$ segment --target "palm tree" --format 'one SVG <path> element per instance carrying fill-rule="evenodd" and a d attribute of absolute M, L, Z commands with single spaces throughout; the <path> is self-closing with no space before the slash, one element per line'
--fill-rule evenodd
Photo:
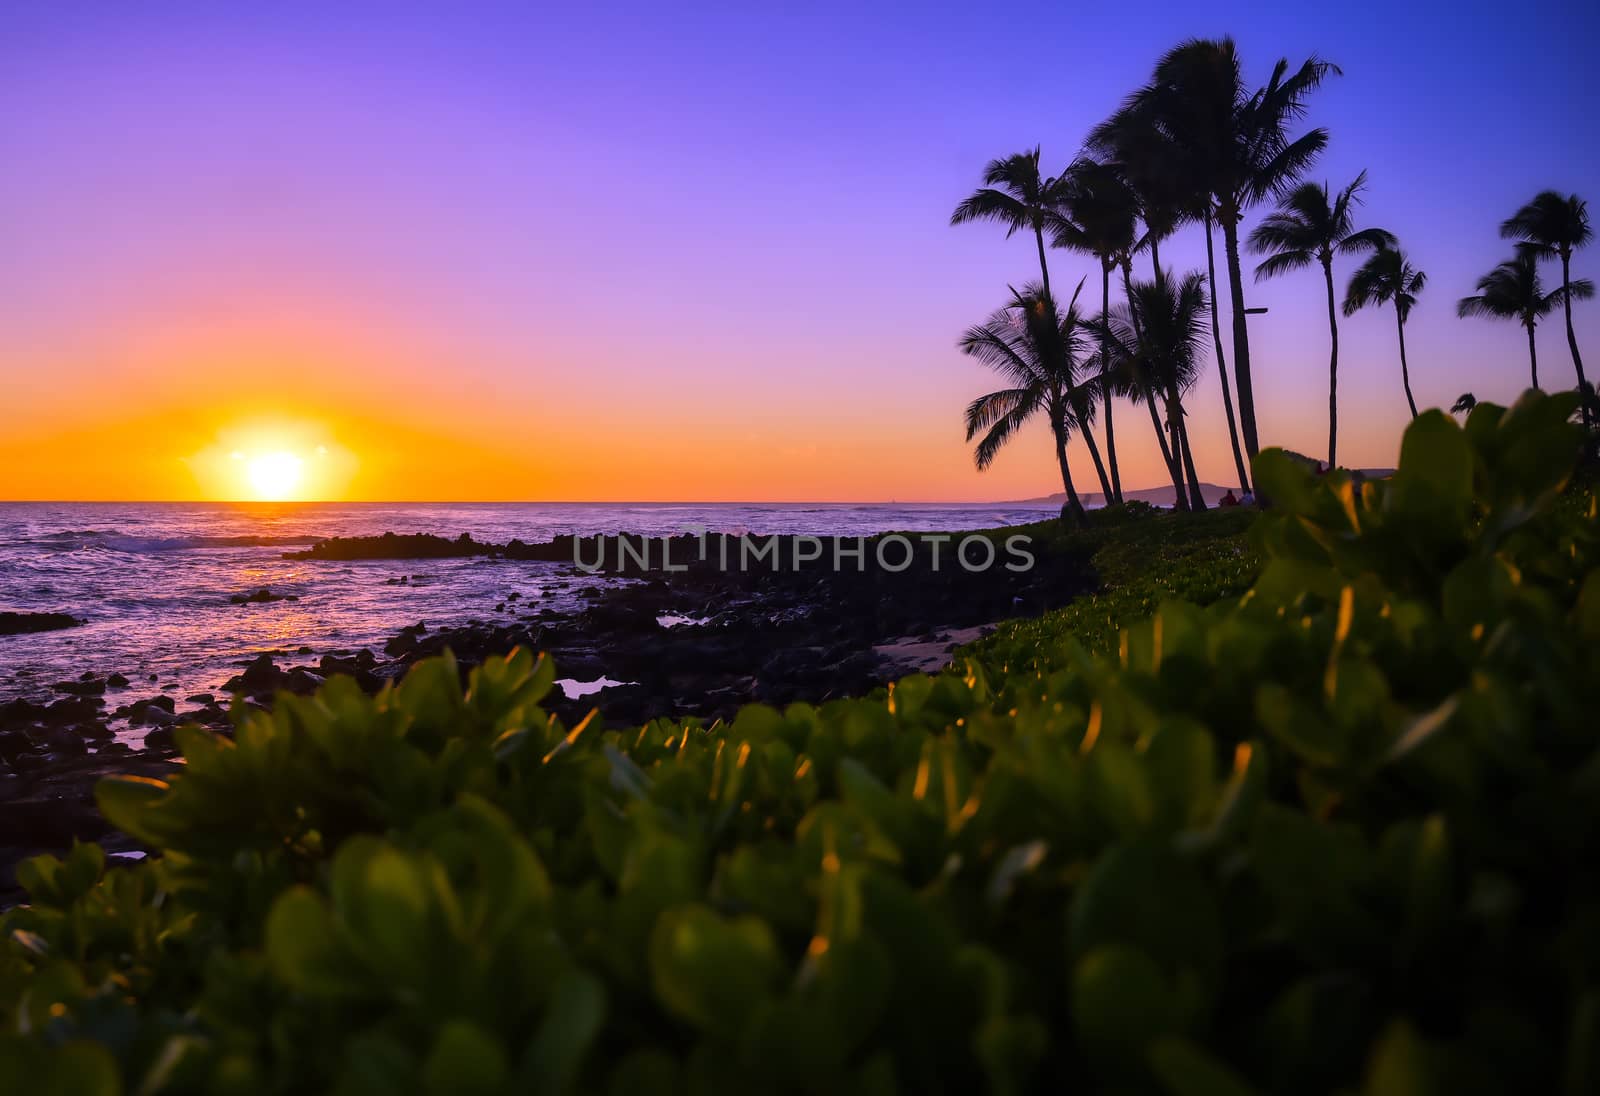
<path fill-rule="evenodd" d="M 1477 282 L 1477 295 L 1462 298 L 1457 305 L 1458 316 L 1480 316 L 1516 320 L 1526 328 L 1529 348 L 1532 386 L 1538 388 L 1535 330 L 1538 321 L 1570 296 L 1587 299 L 1594 295 L 1594 285 L 1587 280 L 1580 280 L 1545 294 L 1537 268 L 1538 255 L 1534 249 L 1519 247 L 1515 258 L 1501 263 Z"/>
<path fill-rule="evenodd" d="M 1328 468 L 1336 468 L 1338 332 L 1333 269 L 1334 255 L 1374 252 L 1397 243 L 1393 234 L 1381 229 L 1354 229 L 1354 211 L 1366 182 L 1365 171 L 1335 196 L 1326 185 L 1306 182 L 1284 195 L 1277 210 L 1261 222 L 1249 237 L 1249 247 L 1254 253 L 1269 255 L 1255 270 L 1257 282 L 1319 263 L 1324 272 L 1330 333 Z"/>
<path fill-rule="evenodd" d="M 1569 265 L 1573 251 L 1588 244 L 1593 236 L 1587 212 L 1587 203 L 1575 194 L 1564 196 L 1553 190 L 1545 190 L 1500 226 L 1501 237 L 1517 240 L 1541 258 L 1559 258 L 1562 266 L 1562 289 L 1567 339 L 1584 402 L 1584 422 L 1589 423 L 1589 390 L 1573 327 L 1570 304 L 1573 296 Z"/>
<path fill-rule="evenodd" d="M 960 203 L 952 214 L 950 223 L 954 225 L 983 220 L 998 222 L 1006 226 L 1008 239 L 1019 230 L 1028 229 L 1035 235 L 1044 293 L 1049 293 L 1049 275 L 1045 252 L 1045 231 L 1053 225 L 1065 180 L 1059 177 L 1042 177 L 1040 173 L 1041 150 L 1038 146 L 1034 150 L 991 161 L 984 171 L 984 186 Z"/>
<path fill-rule="evenodd" d="M 1397 246 L 1378 250 L 1353 274 L 1347 288 L 1343 311 L 1346 316 L 1352 316 L 1362 307 L 1393 302 L 1396 314 L 1403 385 L 1413 420 L 1419 415 L 1410 386 L 1404 336 L 1404 326 L 1417 297 L 1426 285 L 1426 274 L 1414 268 Z"/>
<path fill-rule="evenodd" d="M 1136 94 L 1126 105 L 1092 130 L 1085 144 L 1092 153 L 1116 163 L 1136 195 L 1145 232 L 1135 249 L 1149 247 L 1154 275 L 1160 276 L 1159 244 L 1186 220 L 1205 219 L 1208 258 L 1211 262 L 1210 193 L 1195 194 L 1191 182 L 1195 173 L 1184 162 L 1185 148 L 1160 129 L 1146 101 Z M 1214 298 L 1209 309 L 1229 435 L 1241 491 L 1248 490 L 1248 477 L 1241 449 Z M 1181 499 L 1182 464 L 1174 462 L 1152 398 L 1146 401 L 1169 472 Z M 1124 296 L 1130 299 L 1131 263 L 1126 256 L 1123 264 Z"/>
<path fill-rule="evenodd" d="M 1200 209 L 1191 190 L 1190 181 L 1179 160 L 1181 149 L 1157 129 L 1143 123 L 1136 113 L 1119 111 L 1092 131 L 1085 145 L 1099 159 L 1114 166 L 1134 196 L 1138 217 L 1145 228 L 1133 250 L 1149 250 L 1153 274 L 1160 274 L 1159 245 L 1186 222 L 1199 219 Z"/>
<path fill-rule="evenodd" d="M 1102 314 L 1109 310 L 1110 274 L 1135 247 L 1136 197 L 1114 165 L 1080 157 L 1067 169 L 1063 204 L 1053 232 L 1053 245 L 1093 255 L 1100 261 L 1102 276 Z M 1110 473 L 1109 482 L 1103 484 L 1108 502 L 1123 502 L 1116 448 L 1112 407 L 1113 386 L 1109 375 L 1101 375 L 1106 437 L 1106 455 Z M 1107 355 L 1102 341 L 1102 358 Z"/>
<path fill-rule="evenodd" d="M 988 468 L 997 454 L 1025 423 L 1042 412 L 1050 426 L 1067 501 L 1062 516 L 1081 523 L 1085 512 L 1073 482 L 1067 456 L 1068 437 L 1074 428 L 1088 436 L 1087 424 L 1078 417 L 1085 406 L 1092 415 L 1093 404 L 1077 381 L 1082 345 L 1076 308 L 1077 293 L 1065 314 L 1059 314 L 1052 297 L 1041 285 L 1029 285 L 984 323 L 968 330 L 959 341 L 960 350 L 1001 374 L 1010 386 L 979 397 L 968 406 L 965 415 L 967 441 L 978 438 L 974 459 L 980 471 Z"/>
<path fill-rule="evenodd" d="M 1175 279 L 1163 270 L 1150 282 L 1133 282 L 1127 287 L 1128 301 L 1107 313 L 1101 325 L 1111 353 L 1111 363 L 1134 398 L 1154 404 L 1158 394 L 1164 407 L 1167 433 L 1171 435 L 1173 460 L 1170 466 L 1179 506 L 1200 510 L 1206 509 L 1192 456 L 1181 398 L 1199 378 L 1204 351 L 1209 304 L 1206 278 L 1194 270 Z"/>
<path fill-rule="evenodd" d="M 1279 59 L 1266 85 L 1252 93 L 1245 91 L 1237 49 L 1231 37 L 1217 40 L 1190 39 L 1173 49 L 1159 60 L 1150 84 L 1136 92 L 1122 110 L 1139 124 L 1158 130 L 1175 144 L 1196 196 L 1204 196 L 1206 220 L 1213 218 L 1222 226 L 1231 294 L 1238 409 L 1246 451 L 1252 459 L 1259 450 L 1237 230 L 1244 212 L 1265 199 L 1288 191 L 1328 142 L 1327 131 L 1317 128 L 1291 139 L 1288 126 L 1304 113 L 1307 96 L 1340 69 L 1313 56 L 1291 73 L 1287 60 Z"/>
<path fill-rule="evenodd" d="M 1124 377 L 1117 373 L 1121 388 L 1135 403 L 1142 402 L 1146 404 L 1157 439 L 1162 458 L 1177 491 L 1180 509 L 1188 509 L 1183 489 L 1181 454 L 1169 447 L 1166 432 L 1162 427 L 1153 396 L 1148 390 L 1147 378 L 1138 376 Z M 1122 282 L 1125 301 L 1132 302 L 1134 297 L 1131 255 L 1124 254 L 1121 263 Z M 1129 309 L 1129 316 L 1135 336 L 1139 336 L 1140 322 L 1137 309 Z M 1116 371 L 1127 367 L 1118 365 L 1114 358 L 1112 364 L 1099 363 L 1097 367 Z M 1148 232 L 1138 247 L 1147 244 L 1153 249 L 1156 243 Z M 1155 267 L 1158 277 L 1161 269 L 1157 261 Z M 1098 322 L 1105 322 L 1104 313 Z"/>
<path fill-rule="evenodd" d="M 1133 197 L 1138 219 L 1143 222 L 1144 232 L 1120 258 L 1125 299 L 1131 299 L 1132 252 L 1148 249 L 1154 274 L 1161 275 L 1159 245 L 1183 223 L 1195 217 L 1186 173 L 1181 170 L 1174 144 L 1152 127 L 1140 125 L 1137 118 L 1119 113 L 1093 130 L 1086 146 L 1119 174 Z M 1145 398 L 1163 459 L 1183 505 L 1182 464 L 1175 462 L 1153 400 Z M 1225 392 L 1230 428 L 1237 449 L 1237 438 L 1233 426 L 1231 398 Z M 1130 391 L 1137 403 L 1142 395 L 1136 387 Z M 1242 456 L 1237 461 L 1242 471 Z"/>

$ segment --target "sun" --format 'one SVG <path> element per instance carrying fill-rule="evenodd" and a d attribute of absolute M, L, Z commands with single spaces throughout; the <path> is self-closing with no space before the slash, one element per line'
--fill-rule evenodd
<path fill-rule="evenodd" d="M 254 498 L 260 501 L 285 501 L 295 497 L 302 481 L 304 469 L 304 460 L 292 453 L 279 450 L 250 458 L 246 467 L 246 476 Z"/>

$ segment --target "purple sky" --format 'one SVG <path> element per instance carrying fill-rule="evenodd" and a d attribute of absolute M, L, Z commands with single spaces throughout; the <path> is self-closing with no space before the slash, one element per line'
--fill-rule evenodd
<path fill-rule="evenodd" d="M 0 443 L 0 498 L 93 492 L 94 461 L 162 468 L 148 416 L 194 419 L 208 392 L 236 407 L 252 398 L 326 417 L 359 412 L 507 458 L 531 481 L 518 497 L 1008 498 L 1059 488 L 1043 437 L 1026 436 L 980 477 L 961 438 L 960 408 L 990 380 L 953 342 L 1035 271 L 1031 247 L 988 226 L 946 227 L 988 159 L 1040 143 L 1056 168 L 1169 47 L 1186 36 L 1234 34 L 1256 82 L 1278 56 L 1325 55 L 1346 73 L 1315 97 L 1307 124 L 1328 125 L 1334 140 L 1312 177 L 1342 185 L 1364 167 L 1372 174 L 1364 222 L 1393 229 L 1431 282 L 1407 332 L 1418 402 L 1513 397 L 1528 373 L 1520 328 L 1454 317 L 1454 301 L 1510 250 L 1496 224 L 1545 186 L 1600 198 L 1590 67 L 1600 21 L 1596 4 L 1444 4 L 1039 6 L 810 4 L 757 13 L 749 5 L 221 4 L 11 4 L 0 23 L 0 394 L 13 440 Z M 1318 272 L 1246 289 L 1270 314 L 1251 320 L 1263 440 L 1316 452 L 1325 442 L 1326 317 Z M 1405 417 L 1390 314 L 1367 313 L 1343 325 L 1342 455 L 1349 464 L 1390 464 Z M 1214 372 L 1193 396 L 1203 478 L 1225 483 L 1231 473 Z M 1124 406 L 1126 482 L 1152 485 L 1161 477 L 1142 411 Z M 1570 384 L 1571 366 L 1558 319 L 1541 330 L 1541 378 Z M 1600 372 L 1600 304 L 1579 306 L 1578 337 Z M 1202 241 L 1190 230 L 1162 250 L 1167 264 L 1203 267 Z M 1057 282 L 1093 273 L 1091 261 L 1053 255 Z M 1599 247 L 1577 259 L 1576 274 L 1600 276 Z M 120 492 L 160 491 L 131 470 Z M 651 431 L 673 440 L 668 452 L 639 440 Z"/>

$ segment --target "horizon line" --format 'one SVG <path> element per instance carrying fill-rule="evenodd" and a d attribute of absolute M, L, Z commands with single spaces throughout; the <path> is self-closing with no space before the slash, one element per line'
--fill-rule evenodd
<path fill-rule="evenodd" d="M 663 506 L 987 506 L 1045 502 L 1065 492 L 1058 490 L 1023 498 L 946 500 L 904 499 L 822 500 L 818 499 L 659 499 L 428 499 L 418 498 L 366 499 L 300 499 L 290 500 L 159 498 L 118 499 L 110 498 L 44 498 L 0 499 L 0 506 L 17 505 L 198 505 L 274 507 L 348 505 L 518 505 Z M 1170 482 L 1148 486 L 1123 488 L 1125 494 L 1173 489 Z M 1101 498 L 1105 493 L 1095 490 L 1079 492 L 1080 498 Z M 1210 481 L 1200 481 L 1201 488 L 1235 489 Z"/>

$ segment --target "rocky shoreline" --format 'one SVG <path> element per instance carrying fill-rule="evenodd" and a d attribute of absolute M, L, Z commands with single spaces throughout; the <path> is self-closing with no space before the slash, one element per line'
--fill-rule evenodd
<path fill-rule="evenodd" d="M 621 552 L 618 538 L 587 538 L 587 562 L 605 556 L 604 580 L 583 589 L 585 607 L 572 614 L 500 604 L 501 620 L 438 629 L 415 624 L 392 637 L 381 650 L 267 653 L 247 662 L 214 693 L 146 696 L 120 673 L 59 682 L 49 703 L 18 699 L 0 705 L 0 905 L 11 900 L 11 868 L 23 856 L 108 836 L 92 802 L 94 782 L 113 771 L 159 776 L 173 765 L 172 727 L 194 721 L 228 733 L 231 698 L 264 705 L 278 692 L 308 693 L 334 674 L 347 674 L 374 692 L 419 660 L 449 649 L 466 671 L 487 657 L 523 645 L 552 655 L 565 690 L 546 706 L 571 723 L 596 708 L 607 725 L 635 725 L 661 715 L 729 718 L 745 703 L 817 702 L 862 693 L 913 670 L 933 667 L 990 622 L 1040 613 L 1098 585 L 1085 558 L 1035 545 L 1031 567 L 1008 570 L 1002 548 L 991 566 L 976 571 L 960 565 L 947 541 L 906 538 L 912 549 L 880 560 L 874 537 L 838 571 L 828 555 L 808 560 L 813 538 L 773 537 L 754 568 L 722 568 L 722 537 L 629 538 L 631 552 Z M 297 559 L 439 558 L 443 554 L 491 554 L 513 559 L 574 559 L 570 537 L 534 546 L 412 536 L 323 541 Z M 142 751 L 114 739 L 112 723 L 147 729 Z M 262 589 L 247 597 L 252 604 L 276 599 Z M 985 555 L 979 544 L 967 556 Z"/>

